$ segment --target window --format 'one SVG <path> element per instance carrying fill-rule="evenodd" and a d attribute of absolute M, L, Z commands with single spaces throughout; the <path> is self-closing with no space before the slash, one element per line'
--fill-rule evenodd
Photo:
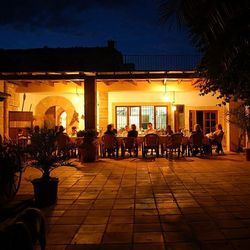
<path fill-rule="evenodd" d="M 143 106 L 141 107 L 141 111 L 142 121 L 141 126 L 143 129 L 147 129 L 147 125 L 150 121 L 154 126 L 154 106 Z"/>
<path fill-rule="evenodd" d="M 156 113 L 155 118 L 156 118 L 155 120 L 156 122 L 155 121 L 156 125 L 155 128 L 158 129 L 166 129 L 167 121 L 167 111 L 166 107 L 157 107 L 159 106 L 155 107 L 155 115 Z"/>
<path fill-rule="evenodd" d="M 218 112 L 215 110 L 209 111 L 205 111 L 199 110 L 201 111 L 190 110 L 189 113 L 189 119 L 190 131 L 192 131 L 194 127 L 195 124 L 200 124 L 205 135 L 206 134 L 212 132 L 213 132 L 216 130 L 216 126 L 218 118 Z"/>
<path fill-rule="evenodd" d="M 128 108 L 126 107 L 116 107 L 116 120 L 117 128 L 124 128 L 128 123 Z"/>
<path fill-rule="evenodd" d="M 130 126 L 131 124 L 135 124 L 137 128 L 140 128 L 140 107 L 129 107 L 130 112 L 129 113 L 129 122 Z"/>
<path fill-rule="evenodd" d="M 127 125 L 135 124 L 138 129 L 140 128 L 147 129 L 147 124 L 151 121 L 155 129 L 166 129 L 167 123 L 167 106 L 116 106 L 116 125 L 117 129 L 119 129 L 124 128 L 126 124 Z"/>
<path fill-rule="evenodd" d="M 214 132 L 216 130 L 217 116 L 217 111 L 205 111 L 204 114 L 203 118 L 204 120 L 203 125 L 204 123 L 204 133 L 206 134 L 212 132 Z"/>

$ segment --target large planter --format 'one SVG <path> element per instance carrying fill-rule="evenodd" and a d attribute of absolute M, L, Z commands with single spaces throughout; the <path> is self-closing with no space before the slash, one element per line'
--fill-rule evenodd
<path fill-rule="evenodd" d="M 50 206 L 56 204 L 57 199 L 58 185 L 59 180 L 55 177 L 48 178 L 50 179 L 39 178 L 32 180 L 32 183 L 34 188 L 34 192 L 35 202 L 38 207 L 43 207 Z"/>
<path fill-rule="evenodd" d="M 79 149 L 80 157 L 80 161 L 83 163 L 90 162 L 94 162 L 97 160 L 98 156 L 98 143 L 97 139 L 89 138 L 84 138 L 84 142 L 80 145 Z"/>

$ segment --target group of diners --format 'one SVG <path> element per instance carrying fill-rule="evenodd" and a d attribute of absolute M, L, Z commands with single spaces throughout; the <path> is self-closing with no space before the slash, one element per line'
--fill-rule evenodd
<path fill-rule="evenodd" d="M 76 137 L 77 137 L 77 127 L 72 126 L 71 131 L 71 133 L 67 134 L 64 127 L 62 126 L 56 126 L 52 129 L 40 128 L 37 124 L 33 129 L 28 127 L 24 129 L 18 129 L 17 133 L 16 142 L 9 139 L 5 139 L 5 141 L 9 141 L 9 143 L 15 143 L 19 146 L 24 148 L 27 147 L 27 148 L 31 147 L 35 148 L 40 146 L 39 143 L 41 143 L 41 135 L 45 134 L 54 138 L 54 143 L 57 154 L 63 154 L 68 156 L 69 157 L 76 156 L 76 146 L 74 142 L 72 142 L 71 138 Z"/>
<path fill-rule="evenodd" d="M 196 124 L 193 131 L 191 132 L 189 136 L 183 134 L 182 131 L 174 133 L 170 125 L 168 125 L 162 136 L 162 130 L 160 136 L 157 130 L 153 128 L 152 122 L 149 122 L 143 136 L 139 135 L 135 124 L 132 124 L 130 128 L 127 126 L 118 134 L 113 124 L 108 124 L 104 136 L 107 135 L 114 137 L 115 150 L 118 151 L 120 146 L 122 151 L 125 143 L 121 140 L 129 141 L 125 138 L 135 138 L 134 143 L 138 154 L 138 147 L 140 143 L 143 151 L 143 144 L 147 135 L 154 134 L 159 138 L 158 143 L 161 148 L 161 152 L 164 152 L 164 147 L 166 150 L 166 147 L 171 148 L 172 151 L 178 149 L 180 155 L 180 151 L 184 155 L 190 155 L 195 156 L 198 154 L 202 155 L 205 154 L 212 154 L 212 149 L 215 149 L 215 153 L 224 153 L 222 146 L 222 140 L 224 133 L 221 123 L 217 125 L 217 129 L 213 132 L 206 134 L 204 134 L 199 124 Z M 104 146 L 104 142 L 103 140 L 101 142 Z M 101 152 L 103 150 L 101 144 Z M 139 136 L 141 138 L 136 138 Z M 118 155 L 118 153 L 115 154 Z"/>
<path fill-rule="evenodd" d="M 198 154 L 209 154 L 214 147 L 216 153 L 223 153 L 222 140 L 224 133 L 221 123 L 217 125 L 217 129 L 213 132 L 206 134 L 204 134 L 199 124 L 194 125 L 194 129 L 189 136 L 180 132 L 174 133 L 170 125 L 167 125 L 166 129 L 159 136 L 159 131 L 153 128 L 151 121 L 147 125 L 147 129 L 143 131 L 143 135 L 138 131 L 134 123 L 129 128 L 128 124 L 123 130 L 117 131 L 113 124 L 108 124 L 106 130 L 103 135 L 99 135 L 98 142 L 100 145 L 100 155 L 103 156 L 102 152 L 104 143 L 103 138 L 106 135 L 113 137 L 114 145 L 117 151 L 117 157 L 119 149 L 123 150 L 126 142 L 131 142 L 133 147 L 136 149 L 136 155 L 138 155 L 138 151 L 143 149 L 144 138 L 148 135 L 154 135 L 158 137 L 158 143 L 161 148 L 162 155 L 166 147 L 171 146 L 172 141 L 168 139 L 181 137 L 181 142 L 177 142 L 181 145 L 181 151 L 182 155 L 190 155 L 195 156 Z M 71 131 L 68 135 L 63 126 L 57 126 L 53 129 L 46 132 L 53 134 L 55 138 L 55 145 L 59 154 L 67 154 L 69 157 L 77 155 L 79 143 L 81 143 L 83 138 L 79 140 L 74 139 L 80 136 L 77 131 L 77 127 L 72 126 Z M 33 129 L 27 128 L 25 130 L 19 129 L 17 135 L 17 141 L 19 145 L 32 146 L 37 145 L 36 141 L 40 133 L 45 131 L 36 125 Z M 0 143 L 3 143 L 4 139 L 0 136 Z M 127 138 L 133 138 L 131 139 L 125 139 Z"/>

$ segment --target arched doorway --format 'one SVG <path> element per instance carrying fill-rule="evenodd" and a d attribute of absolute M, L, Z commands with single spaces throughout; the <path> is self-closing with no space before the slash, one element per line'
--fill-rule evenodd
<path fill-rule="evenodd" d="M 41 127 L 47 126 L 49 128 L 53 127 L 56 125 L 61 125 L 60 122 L 63 123 L 66 130 L 68 132 L 71 130 L 71 126 L 75 125 L 77 126 L 76 112 L 74 107 L 72 103 L 67 99 L 63 97 L 59 96 L 50 96 L 41 100 L 37 105 L 35 109 L 35 125 L 39 125 Z"/>

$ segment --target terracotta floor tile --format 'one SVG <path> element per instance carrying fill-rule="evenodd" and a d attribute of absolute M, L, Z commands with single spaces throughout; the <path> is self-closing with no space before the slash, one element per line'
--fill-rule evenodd
<path fill-rule="evenodd" d="M 139 233 L 134 233 L 134 242 L 137 243 L 144 243 L 149 242 L 147 243 L 159 242 L 163 242 L 164 240 L 163 241 L 163 236 L 161 232 L 137 232 Z"/>
<path fill-rule="evenodd" d="M 78 230 L 78 232 L 82 233 L 83 232 L 91 232 L 95 233 L 96 232 L 100 232 L 100 233 L 105 231 L 106 227 L 106 224 L 100 225 L 90 225 L 84 224 L 80 226 Z"/>
<path fill-rule="evenodd" d="M 160 223 L 157 223 L 153 224 L 134 224 L 134 232 L 161 232 L 162 230 Z"/>
<path fill-rule="evenodd" d="M 83 217 L 73 216 L 75 217 L 71 216 L 62 216 L 64 217 L 60 217 L 55 223 L 55 224 L 66 225 L 80 225 L 83 221 L 85 217 L 84 215 L 84 217 L 82 216 Z"/>
<path fill-rule="evenodd" d="M 144 224 L 151 223 L 149 224 L 155 223 L 159 223 L 160 221 L 160 220 L 159 216 L 155 215 L 136 215 L 134 221 L 136 222 L 134 223 L 140 224 Z"/>
<path fill-rule="evenodd" d="M 103 243 L 132 243 L 132 232 L 106 232 L 104 235 L 103 239 Z"/>
<path fill-rule="evenodd" d="M 135 244 L 133 248 L 133 250 L 165 250 L 165 246 L 162 242 L 161 244 L 157 243 L 137 243 L 139 244 Z"/>
<path fill-rule="evenodd" d="M 67 232 L 67 234 L 64 232 L 49 233 L 47 237 L 47 243 L 48 245 L 59 244 L 70 244 L 70 243 L 73 238 L 75 234 L 75 232 L 73 231 L 71 232 Z"/>
<path fill-rule="evenodd" d="M 133 215 L 117 216 L 112 215 L 109 220 L 109 223 L 123 223 L 128 224 L 133 223 Z"/>
<path fill-rule="evenodd" d="M 74 209 L 70 209 L 66 211 L 65 211 L 63 215 L 63 216 L 72 217 L 85 217 L 89 212 L 89 210 L 81 210 L 77 209 L 73 210 Z"/>
<path fill-rule="evenodd" d="M 106 232 L 132 232 L 133 230 L 133 224 L 123 224 L 125 223 L 121 224 L 121 223 L 119 224 L 115 223 L 117 224 L 110 223 L 112 224 L 108 224 L 107 227 Z"/>
<path fill-rule="evenodd" d="M 91 224 L 95 225 L 102 224 L 106 224 L 108 221 L 109 217 L 105 216 L 101 216 L 103 217 L 99 216 L 100 217 L 95 216 L 87 216 L 84 221 L 85 226 L 86 225 Z"/>
<path fill-rule="evenodd" d="M 199 245 L 200 244 L 189 242 L 176 242 L 174 243 L 167 243 L 165 244 L 166 248 L 166 249 L 171 250 L 199 250 L 201 249 Z M 209 249 L 212 250 L 214 249 Z"/>
<path fill-rule="evenodd" d="M 74 237 L 71 242 L 73 244 L 100 244 L 102 239 L 103 233 L 94 232 L 96 233 L 90 232 L 86 232 L 80 231 L 82 232 L 78 232 Z"/>
<path fill-rule="evenodd" d="M 164 235 L 165 241 L 169 243 L 172 242 L 189 242 L 193 240 L 194 240 L 191 232 L 185 231 L 179 231 L 177 232 L 165 232 Z"/>

